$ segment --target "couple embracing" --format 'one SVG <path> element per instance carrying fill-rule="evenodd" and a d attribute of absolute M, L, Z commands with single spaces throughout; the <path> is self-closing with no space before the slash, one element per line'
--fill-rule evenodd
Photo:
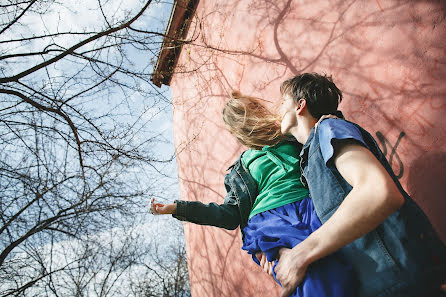
<path fill-rule="evenodd" d="M 282 287 L 282 296 L 319 297 L 337 296 L 442 297 L 440 287 L 446 279 L 446 249 L 423 212 L 403 189 L 373 137 L 357 124 L 342 119 L 342 115 L 337 109 L 343 94 L 328 76 L 315 73 L 304 73 L 283 82 L 281 86 L 282 101 L 278 116 L 271 112 L 255 98 L 233 93 L 223 111 L 223 119 L 229 131 L 248 148 L 232 166 L 225 178 L 227 193 L 223 204 L 211 203 L 205 204 L 195 201 L 176 201 L 172 204 L 153 203 L 152 212 L 159 214 L 171 214 L 178 219 L 204 225 L 211 225 L 228 229 L 241 228 L 243 247 L 264 270 L 273 276 Z"/>

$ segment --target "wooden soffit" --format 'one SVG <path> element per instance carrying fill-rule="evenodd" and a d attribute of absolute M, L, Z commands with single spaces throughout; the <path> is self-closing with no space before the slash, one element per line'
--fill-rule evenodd
<path fill-rule="evenodd" d="M 156 86 L 161 87 L 162 84 L 169 86 L 183 45 L 193 16 L 197 7 L 199 0 L 178 0 L 180 1 L 175 1 L 172 10 L 169 21 L 159 54 L 153 72 L 151 76 L 151 80 Z"/>

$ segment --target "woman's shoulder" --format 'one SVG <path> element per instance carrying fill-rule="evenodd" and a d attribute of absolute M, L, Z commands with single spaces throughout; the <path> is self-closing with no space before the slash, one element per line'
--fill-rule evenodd
<path fill-rule="evenodd" d="M 294 139 L 286 139 L 281 141 L 281 142 L 274 146 L 272 148 L 278 151 L 278 152 L 295 155 L 295 154 L 299 154 L 302 147 L 303 146 L 299 143 L 293 138 Z"/>
<path fill-rule="evenodd" d="M 248 161 L 256 158 L 265 154 L 265 153 L 263 150 L 249 149 L 243 153 L 241 157 L 242 161 Z"/>
<path fill-rule="evenodd" d="M 260 150 L 252 149 L 248 149 L 242 154 L 241 159 L 242 164 L 246 167 L 248 167 L 250 163 L 254 161 L 256 159 L 264 155 L 265 153 L 264 151 Z"/>

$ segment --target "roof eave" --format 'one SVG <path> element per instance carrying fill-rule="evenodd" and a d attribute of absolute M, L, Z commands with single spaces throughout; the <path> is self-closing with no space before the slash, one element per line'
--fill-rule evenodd
<path fill-rule="evenodd" d="M 185 42 L 192 18 L 195 12 L 199 0 L 183 0 L 181 1 L 175 1 L 160 51 L 153 72 L 151 76 L 151 80 L 156 86 L 160 87 L 164 84 L 169 86 L 175 69 L 181 52 L 182 46 Z"/>

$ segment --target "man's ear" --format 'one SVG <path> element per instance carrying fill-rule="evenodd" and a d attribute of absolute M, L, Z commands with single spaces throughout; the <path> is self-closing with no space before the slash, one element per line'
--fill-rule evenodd
<path fill-rule="evenodd" d="M 302 99 L 299 99 L 296 105 L 296 113 L 300 114 L 305 108 L 306 106 L 306 101 L 303 97 Z"/>

